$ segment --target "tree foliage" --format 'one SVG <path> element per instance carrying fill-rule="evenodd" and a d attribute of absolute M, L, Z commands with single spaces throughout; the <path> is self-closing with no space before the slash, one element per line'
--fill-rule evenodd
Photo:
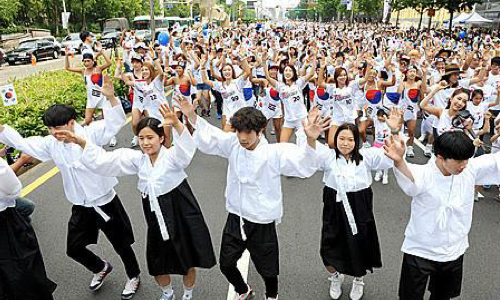
<path fill-rule="evenodd" d="M 131 22 L 133 18 L 139 15 L 149 15 L 150 0 L 65 0 L 66 6 L 66 10 L 71 13 L 69 24 L 72 32 L 88 29 L 94 31 L 99 31 L 105 19 L 120 17 L 125 17 Z M 62 25 L 61 14 L 63 11 L 63 5 L 62 0 L 0 0 L 0 27 L 5 33 L 9 28 L 22 27 L 37 27 L 50 29 L 55 34 L 62 33 Z M 165 16 L 173 16 L 188 17 L 190 13 L 189 5 L 183 4 L 174 4 L 172 9 L 165 9 Z M 155 0 L 155 11 L 157 15 L 160 14 L 158 0 Z"/>

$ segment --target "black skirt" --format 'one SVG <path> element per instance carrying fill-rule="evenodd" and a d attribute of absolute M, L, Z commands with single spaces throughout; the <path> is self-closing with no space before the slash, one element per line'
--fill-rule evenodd
<path fill-rule="evenodd" d="M 154 276 L 170 274 L 175 274 L 186 275 L 189 269 L 194 267 L 203 268 L 210 268 L 216 265 L 216 261 L 209 231 L 204 219 L 200 208 L 186 179 L 180 185 L 170 192 L 157 198 L 169 233 L 170 239 L 166 241 L 163 240 L 156 215 L 151 210 L 148 196 L 143 199 L 143 207 L 146 220 L 148 225 L 147 242 L 147 262 L 150 275 Z"/>
<path fill-rule="evenodd" d="M 380 247 L 377 232 L 373 211 L 373 195 L 371 187 L 355 192 L 348 192 L 347 196 L 357 225 L 358 233 L 353 236 L 342 201 L 336 203 L 336 198 L 337 192 L 332 188 L 325 186 L 323 196 L 324 205 L 323 212 L 323 222 L 320 252 L 324 265 L 334 267 L 338 272 L 352 276 L 359 277 L 366 275 L 368 270 L 373 272 L 373 268 L 378 268 L 382 267 Z"/>
<path fill-rule="evenodd" d="M 7 299 L 26 300 L 33 300 L 37 299 L 46 300 L 53 300 L 52 294 L 57 285 L 49 279 L 47 277 L 43 260 L 35 233 L 31 225 L 13 208 L 8 208 L 4 211 L 0 212 L 0 281 L 3 291 L 7 295 Z"/>

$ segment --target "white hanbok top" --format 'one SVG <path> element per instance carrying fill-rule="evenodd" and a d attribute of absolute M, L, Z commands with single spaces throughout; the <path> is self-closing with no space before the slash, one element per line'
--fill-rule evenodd
<path fill-rule="evenodd" d="M 227 185 L 225 191 L 226 207 L 228 211 L 254 223 L 267 224 L 274 222 L 280 222 L 283 214 L 282 202 L 281 175 L 291 176 L 303 178 L 312 176 L 316 170 L 316 152 L 307 143 L 302 147 L 289 143 L 268 144 L 267 140 L 261 136 L 258 146 L 253 150 L 248 150 L 241 146 L 236 133 L 227 133 L 211 125 L 202 118 L 198 118 L 195 126 L 194 139 L 199 150 L 204 153 L 223 157 L 228 159 Z"/>
<path fill-rule="evenodd" d="M 10 207 L 14 207 L 15 205 L 16 198 L 18 198 L 21 192 L 22 187 L 21 183 L 15 174 L 6 161 L 0 158 L 0 212 L 5 210 Z"/>
<path fill-rule="evenodd" d="M 405 194 L 412 197 L 410 219 L 405 232 L 405 236 L 402 248 L 402 252 L 434 261 L 445 262 L 456 260 L 464 254 L 469 245 L 468 240 L 468 234 L 471 228 L 474 199 L 474 186 L 500 183 L 500 156 L 496 154 L 487 154 L 479 157 L 470 159 L 466 168 L 458 175 L 444 176 L 435 163 L 435 159 L 431 158 L 426 165 L 407 164 L 415 181 L 412 181 L 394 167 L 394 171 L 397 182 Z"/>
<path fill-rule="evenodd" d="M 162 146 L 154 165 L 151 162 L 149 156 L 137 150 L 122 148 L 111 152 L 107 152 L 103 149 L 93 144 L 88 143 L 85 148 L 82 155 L 82 163 L 91 171 L 102 176 L 115 176 L 138 175 L 138 188 L 145 198 L 146 194 L 149 198 L 151 209 L 157 217 L 161 233 L 164 240 L 168 240 L 169 236 L 167 227 L 163 217 L 157 197 L 168 193 L 173 190 L 183 182 L 187 176 L 184 170 L 190 163 L 196 151 L 196 146 L 193 139 L 185 127 L 179 138 L 177 131 L 173 129 L 173 134 L 176 141 L 175 145 L 168 149 Z"/>
<path fill-rule="evenodd" d="M 54 136 L 50 135 L 43 137 L 32 137 L 24 138 L 14 129 L 6 125 L 4 130 L 0 135 L 0 141 L 42 161 L 53 160 L 55 164 L 61 172 L 65 194 L 70 203 L 87 207 L 96 207 L 104 205 L 110 202 L 116 195 L 113 188 L 118 182 L 116 178 L 104 177 L 96 174 L 84 166 L 81 161 L 83 149 L 78 145 L 59 142 Z M 88 141 L 100 146 L 108 144 L 112 137 L 117 134 L 126 121 L 126 117 L 120 104 L 114 107 L 104 108 L 104 120 L 92 122 L 89 126 L 83 127 L 75 123 L 74 131 L 76 135 L 84 137 Z"/>
<path fill-rule="evenodd" d="M 393 167 L 393 161 L 385 155 L 382 148 L 364 148 L 359 150 L 363 158 L 358 165 L 352 160 L 347 160 L 341 155 L 337 157 L 335 149 L 331 149 L 325 145 L 317 142 L 316 147 L 318 155 L 318 162 L 319 170 L 324 171 L 323 181 L 325 185 L 337 191 L 337 202 L 342 202 L 353 235 L 357 234 L 357 227 L 353 213 L 347 197 L 347 192 L 356 192 L 370 187 L 373 182 L 371 172 L 373 170 L 383 170 Z"/>

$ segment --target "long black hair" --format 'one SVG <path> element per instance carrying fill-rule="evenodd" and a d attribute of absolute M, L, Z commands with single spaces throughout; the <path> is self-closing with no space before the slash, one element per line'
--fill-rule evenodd
<path fill-rule="evenodd" d="M 338 158 L 342 155 L 338 148 L 338 144 L 337 140 L 339 135 L 341 131 L 346 130 L 348 130 L 352 132 L 354 138 L 355 144 L 354 148 L 351 154 L 349 159 L 353 161 L 358 165 L 363 159 L 363 157 L 360 152 L 361 144 L 360 134 L 358 129 L 356 125 L 351 123 L 345 123 L 341 125 L 340 125 L 337 130 L 334 137 L 335 145 L 334 149 L 336 153 L 336 158 Z"/>

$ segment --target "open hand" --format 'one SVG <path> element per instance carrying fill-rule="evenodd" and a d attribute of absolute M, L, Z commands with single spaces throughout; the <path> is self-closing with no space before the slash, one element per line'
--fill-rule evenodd
<path fill-rule="evenodd" d="M 104 80 L 103 85 L 101 89 L 102 94 L 108 99 L 115 98 L 114 91 L 113 81 L 109 75 L 110 74 L 106 74 L 103 78 Z"/>
<path fill-rule="evenodd" d="M 171 109 L 167 103 L 162 103 L 159 108 L 160 112 L 164 119 L 163 123 L 158 126 L 163 127 L 175 125 L 180 122 L 177 117 L 176 113 Z"/>
<path fill-rule="evenodd" d="M 195 125 L 195 120 L 197 119 L 196 110 L 197 103 L 196 99 L 192 105 L 190 101 L 187 97 L 181 96 L 174 96 L 172 99 L 178 103 L 180 104 L 182 113 L 187 116 L 191 123 Z"/>
<path fill-rule="evenodd" d="M 385 155 L 391 159 L 395 162 L 400 162 L 404 159 L 404 155 L 406 147 L 404 141 L 398 137 L 392 136 L 390 138 L 385 140 L 385 144 L 383 147 Z"/>
<path fill-rule="evenodd" d="M 310 139 L 316 140 L 320 134 L 329 128 L 331 120 L 330 117 L 324 118 L 319 116 L 319 107 L 315 107 L 310 110 L 308 117 L 308 123 L 303 121 L 304 130 L 306 134 L 306 136 Z"/>
<path fill-rule="evenodd" d="M 403 123 L 403 112 L 401 109 L 395 108 L 391 108 L 391 110 L 386 122 L 389 127 L 392 131 L 398 131 L 400 130 Z"/>

